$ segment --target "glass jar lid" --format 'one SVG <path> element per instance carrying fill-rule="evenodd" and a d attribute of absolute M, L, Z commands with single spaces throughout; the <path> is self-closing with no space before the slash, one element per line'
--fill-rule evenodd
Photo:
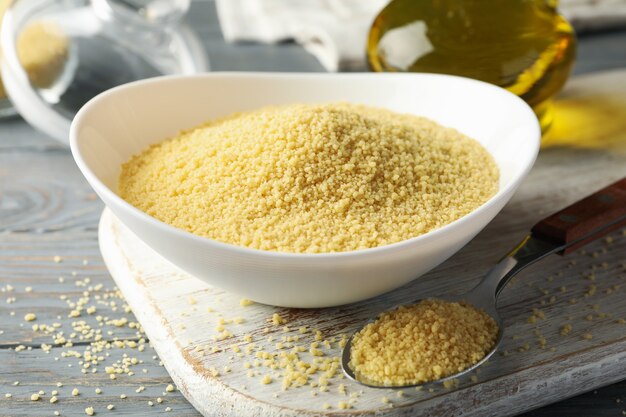
<path fill-rule="evenodd" d="M 36 128 L 65 143 L 69 141 L 69 127 L 74 114 L 92 97 L 112 87 L 132 81 L 168 74 L 191 74 L 208 70 L 208 62 L 204 48 L 192 30 L 180 22 L 189 7 L 190 0 L 13 0 L 6 10 L 0 32 L 0 47 L 2 51 L 2 83 L 7 96 L 19 114 Z M 6 101 L 2 103 L 2 90 L 0 90 L 0 116 L 11 114 L 11 108 Z M 10 0 L 0 0 L 0 14 L 3 3 Z"/>

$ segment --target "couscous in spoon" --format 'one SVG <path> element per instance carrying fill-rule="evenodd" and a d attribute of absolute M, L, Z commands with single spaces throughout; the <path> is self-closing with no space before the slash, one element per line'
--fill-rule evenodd
<path fill-rule="evenodd" d="M 535 225 L 524 239 L 498 262 L 473 289 L 462 295 L 451 297 L 442 297 L 441 300 L 449 302 L 464 302 L 482 310 L 494 319 L 498 326 L 498 334 L 491 350 L 479 361 L 460 372 L 433 381 L 400 385 L 385 385 L 367 380 L 356 375 L 350 364 L 353 339 L 366 325 L 375 321 L 371 320 L 353 334 L 343 349 L 341 362 L 344 373 L 350 378 L 361 384 L 376 388 L 404 388 L 428 385 L 458 378 L 470 372 L 485 362 L 497 350 L 503 335 L 503 323 L 497 311 L 497 298 L 511 278 L 528 266 L 554 253 L 565 255 L 589 243 L 626 224 L 626 178 L 625 178 L 599 191 L 544 219 Z M 398 306 L 388 311 L 395 311 Z"/>

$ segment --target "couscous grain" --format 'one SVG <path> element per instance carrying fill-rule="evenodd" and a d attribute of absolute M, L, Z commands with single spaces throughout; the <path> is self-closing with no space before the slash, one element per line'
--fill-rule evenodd
<path fill-rule="evenodd" d="M 494 346 L 498 333 L 498 325 L 488 314 L 470 305 L 433 299 L 427 299 L 413 305 L 402 306 L 395 310 L 381 314 L 376 321 L 367 325 L 355 335 L 352 343 L 350 365 L 359 379 L 380 385 L 393 386 L 424 383 L 442 378 L 460 372 L 481 360 Z"/>
<path fill-rule="evenodd" d="M 294 105 L 266 108 L 213 121 L 150 147 L 124 164 L 119 180 L 119 195 L 131 204 L 162 221 L 195 234 L 231 244 L 270 251 L 305 253 L 339 252 L 375 247 L 409 239 L 445 225 L 471 212 L 488 200 L 498 189 L 498 168 L 489 153 L 476 141 L 427 119 L 359 105 L 342 104 Z"/>

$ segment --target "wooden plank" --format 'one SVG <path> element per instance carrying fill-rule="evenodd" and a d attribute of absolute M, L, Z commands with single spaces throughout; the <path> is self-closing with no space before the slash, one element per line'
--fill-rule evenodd
<path fill-rule="evenodd" d="M 519 417 L 544 417 L 561 416 L 592 415 L 595 417 L 611 417 L 618 416 L 626 410 L 626 380 L 622 382 L 606 387 L 600 390 L 595 390 L 583 395 L 553 404 L 533 411 Z"/>
<path fill-rule="evenodd" d="M 245 346 L 244 335 L 250 334 L 263 351 L 275 351 L 270 343 L 264 343 L 263 329 L 269 328 L 266 321 L 276 311 L 288 318 L 294 329 L 303 326 L 321 329 L 327 337 L 348 331 L 381 308 L 400 302 L 407 302 L 416 296 L 442 294 L 459 289 L 458 283 L 448 281 L 445 289 L 436 287 L 451 274 L 457 275 L 474 267 L 458 261 L 405 288 L 370 302 L 337 309 L 327 309 L 318 314 L 309 311 L 276 309 L 268 306 L 257 306 L 253 309 L 238 307 L 238 298 L 207 286 L 170 268 L 105 217 L 102 230 L 112 227 L 121 250 L 118 255 L 107 253 L 108 237 L 104 234 L 105 258 L 112 262 L 112 271 L 173 377 L 191 402 L 205 415 L 299 415 L 303 404 L 307 404 L 306 413 L 322 413 L 324 402 L 335 405 L 346 398 L 337 392 L 319 394 L 319 399 L 309 400 L 312 390 L 304 388 L 283 392 L 276 386 L 266 387 L 259 382 L 260 376 L 277 373 L 264 368 L 257 377 L 250 378 L 240 361 L 254 361 L 254 355 L 247 356 L 234 364 L 228 346 L 235 344 Z M 610 253 L 603 257 L 579 256 L 576 268 L 569 268 L 563 258 L 552 259 L 549 266 L 525 274 L 524 285 L 514 286 L 515 300 L 501 302 L 508 335 L 501 349 L 509 354 L 493 359 L 479 374 L 479 384 L 463 381 L 458 389 L 425 394 L 412 392 L 396 401 L 393 415 L 412 415 L 417 412 L 438 415 L 465 410 L 465 415 L 512 414 L 525 410 L 528 404 L 548 403 L 580 391 L 620 380 L 626 370 L 626 339 L 623 326 L 615 318 L 625 316 L 622 289 L 585 301 L 588 284 L 580 275 L 598 262 L 611 261 L 612 267 L 597 272 L 603 291 L 624 282 L 623 266 L 615 264 L 615 255 L 626 250 L 626 239 L 616 237 Z M 380 413 L 384 411 L 381 397 L 392 393 L 366 389 L 338 378 L 332 385 L 333 391 L 341 383 L 346 384 L 348 392 L 364 392 L 354 405 L 356 410 Z M 242 316 L 248 324 L 234 330 L 235 340 L 213 343 L 215 314 L 204 311 L 208 306 L 227 317 Z M 533 308 L 540 308 L 550 320 L 527 324 Z M 196 347 L 207 345 L 226 350 L 220 354 L 196 353 Z M 210 377 L 210 368 L 223 369 L 228 366 L 233 370 L 221 378 Z M 566 337 L 560 335 L 562 325 L 571 322 L 575 329 Z M 532 334 L 535 329 L 548 341 L 547 348 L 538 348 L 541 339 Z M 490 240 L 491 233 L 500 234 L 503 230 L 493 229 L 477 239 Z M 602 253 L 603 245 L 591 246 L 593 253 Z M 568 274 L 551 281 L 545 280 L 564 271 Z M 188 304 L 190 298 L 197 300 L 197 311 Z M 339 348 L 328 350 L 327 355 L 338 356 Z M 219 397 L 224 406 L 216 410 L 215 402 Z M 599 319 L 596 315 L 611 312 L 612 316 Z M 594 314 L 594 322 L 584 320 L 587 314 Z M 582 337 L 591 332 L 594 338 L 591 342 Z M 123 264 L 124 257 L 131 257 L 133 264 Z M 594 311 L 594 303 L 602 304 L 601 311 Z M 580 300 L 575 305 L 568 302 L 573 296 Z M 280 337 L 280 328 L 269 331 Z M 563 293 L 559 288 L 564 284 L 568 287 Z"/>
<path fill-rule="evenodd" d="M 131 377 L 124 375 L 115 380 L 110 380 L 109 376 L 102 372 L 79 378 L 79 359 L 62 359 L 55 362 L 54 357 L 60 357 L 60 353 L 69 349 L 55 348 L 45 355 L 39 350 L 17 352 L 0 349 L 0 361 L 3 365 L 0 369 L 0 415 L 18 417 L 53 416 L 53 411 L 60 411 L 62 416 L 72 416 L 85 415 L 84 408 L 93 407 L 98 416 L 109 412 L 106 406 L 113 403 L 115 415 L 146 415 L 154 413 L 165 413 L 165 408 L 170 406 L 172 416 L 199 416 L 179 391 L 167 392 L 166 387 L 172 382 L 166 371 L 152 357 L 155 353 L 150 347 L 143 352 L 135 351 L 132 355 L 144 361 L 140 366 L 146 373 L 139 371 L 136 375 Z M 112 349 L 110 363 L 121 359 L 124 352 Z M 31 401 L 31 395 L 41 390 L 45 392 L 40 401 Z M 58 402 L 51 404 L 52 390 L 57 390 Z M 79 396 L 71 395 L 74 388 L 79 390 Z M 62 387 L 57 387 L 56 382 L 61 382 Z M 162 398 L 162 403 L 157 403 L 157 398 Z M 142 385 L 144 390 L 135 392 Z M 101 394 L 96 393 L 96 388 L 100 388 Z M 124 399 L 119 398 L 122 394 L 128 396 Z M 151 407 L 147 401 L 151 401 L 155 404 Z M 20 385 L 12 385 L 17 380 Z M 11 394 L 10 398 L 5 397 L 7 393 Z"/>
<path fill-rule="evenodd" d="M 59 232 L 91 231 L 102 205 L 83 178 L 65 150 L 61 152 L 54 151 L 37 153 L 23 152 L 0 152 L 0 188 L 2 192 L 2 203 L 0 207 L 0 236 L 13 233 L 23 237 L 26 232 L 38 235 Z M 59 239 L 68 239 L 72 236 L 60 236 Z"/>

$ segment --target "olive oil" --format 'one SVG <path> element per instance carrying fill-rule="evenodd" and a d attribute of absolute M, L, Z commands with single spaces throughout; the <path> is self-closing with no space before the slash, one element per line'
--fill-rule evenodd
<path fill-rule="evenodd" d="M 551 117 L 549 100 L 562 88 L 569 75 L 575 55 L 575 36 L 572 27 L 556 10 L 556 0 L 392 0 L 376 18 L 370 31 L 367 48 L 368 62 L 373 71 L 429 72 L 460 75 L 488 82 L 503 87 L 524 99 L 536 111 L 545 132 L 551 123 Z"/>

